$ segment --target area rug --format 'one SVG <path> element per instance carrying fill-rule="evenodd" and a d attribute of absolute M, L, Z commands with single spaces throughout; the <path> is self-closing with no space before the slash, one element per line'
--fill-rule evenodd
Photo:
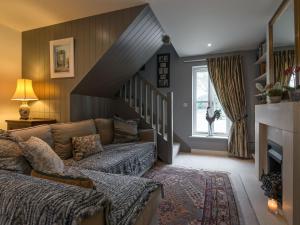
<path fill-rule="evenodd" d="M 228 174 L 224 172 L 214 172 L 190 169 L 180 168 L 169 166 L 157 166 L 143 176 L 160 182 L 163 184 L 164 197 L 159 208 L 159 219 L 160 225 L 240 225 L 238 211 L 233 191 Z"/>

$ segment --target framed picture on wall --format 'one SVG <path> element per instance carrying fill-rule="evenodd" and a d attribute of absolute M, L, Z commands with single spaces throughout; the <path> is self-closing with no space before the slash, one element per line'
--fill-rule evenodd
<path fill-rule="evenodd" d="M 166 54 L 161 54 L 157 55 L 157 87 L 160 88 L 169 88 L 170 86 L 170 54 L 168 53 Z"/>
<path fill-rule="evenodd" d="M 50 66 L 51 78 L 63 78 L 74 77 L 74 38 L 72 37 L 68 38 L 50 41 Z"/>

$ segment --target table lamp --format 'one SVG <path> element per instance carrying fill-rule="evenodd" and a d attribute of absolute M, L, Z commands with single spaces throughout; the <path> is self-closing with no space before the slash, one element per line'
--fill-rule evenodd
<path fill-rule="evenodd" d="M 28 102 L 31 101 L 38 100 L 38 99 L 33 90 L 32 85 L 32 80 L 26 79 L 18 79 L 17 81 L 17 85 L 16 90 L 11 100 L 21 101 L 22 103 L 19 108 L 20 119 L 22 120 L 26 120 L 29 119 L 30 109 Z"/>

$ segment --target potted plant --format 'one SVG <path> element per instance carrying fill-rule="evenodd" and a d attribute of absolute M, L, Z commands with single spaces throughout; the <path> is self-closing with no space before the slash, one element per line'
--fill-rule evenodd
<path fill-rule="evenodd" d="M 283 89 L 280 83 L 281 82 L 277 82 L 277 83 L 274 84 L 276 85 L 270 85 L 266 88 L 267 98 L 268 102 L 271 103 L 277 103 L 281 102 L 283 93 Z"/>
<path fill-rule="evenodd" d="M 258 99 L 259 104 L 266 104 L 266 95 L 267 97 L 266 91 L 266 87 L 262 87 L 264 86 L 260 83 L 256 83 L 256 87 L 259 92 L 259 93 L 260 94 L 256 95 L 257 101 Z"/>

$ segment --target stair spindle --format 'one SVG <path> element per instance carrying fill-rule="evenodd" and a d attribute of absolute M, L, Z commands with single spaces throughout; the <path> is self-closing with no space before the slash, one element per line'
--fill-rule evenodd
<path fill-rule="evenodd" d="M 129 82 L 129 106 L 132 107 L 132 79 L 130 79 Z"/>
<path fill-rule="evenodd" d="M 138 102 L 137 98 L 138 94 L 138 78 L 136 75 L 134 78 L 134 84 L 135 82 L 134 86 L 135 90 L 134 91 L 134 101 L 135 111 L 138 112 Z"/>
<path fill-rule="evenodd" d="M 156 129 L 158 134 L 160 134 L 160 126 L 159 122 L 160 116 L 160 103 L 159 105 L 160 100 L 160 96 L 157 92 L 156 97 Z"/>
<path fill-rule="evenodd" d="M 143 119 L 143 80 L 140 80 L 140 115 Z"/>
<path fill-rule="evenodd" d="M 166 102 L 165 98 L 162 98 L 162 134 L 163 138 L 165 138 L 166 130 Z"/>
<path fill-rule="evenodd" d="M 124 86 L 124 99 L 126 103 L 127 101 L 127 81 Z"/>
<path fill-rule="evenodd" d="M 150 94 L 150 108 L 151 106 L 150 111 L 150 124 L 153 129 L 154 127 L 154 91 L 151 87 Z"/>
<path fill-rule="evenodd" d="M 145 87 L 145 103 L 144 112 L 145 116 L 145 120 L 148 124 L 148 85 L 146 82 Z"/>

